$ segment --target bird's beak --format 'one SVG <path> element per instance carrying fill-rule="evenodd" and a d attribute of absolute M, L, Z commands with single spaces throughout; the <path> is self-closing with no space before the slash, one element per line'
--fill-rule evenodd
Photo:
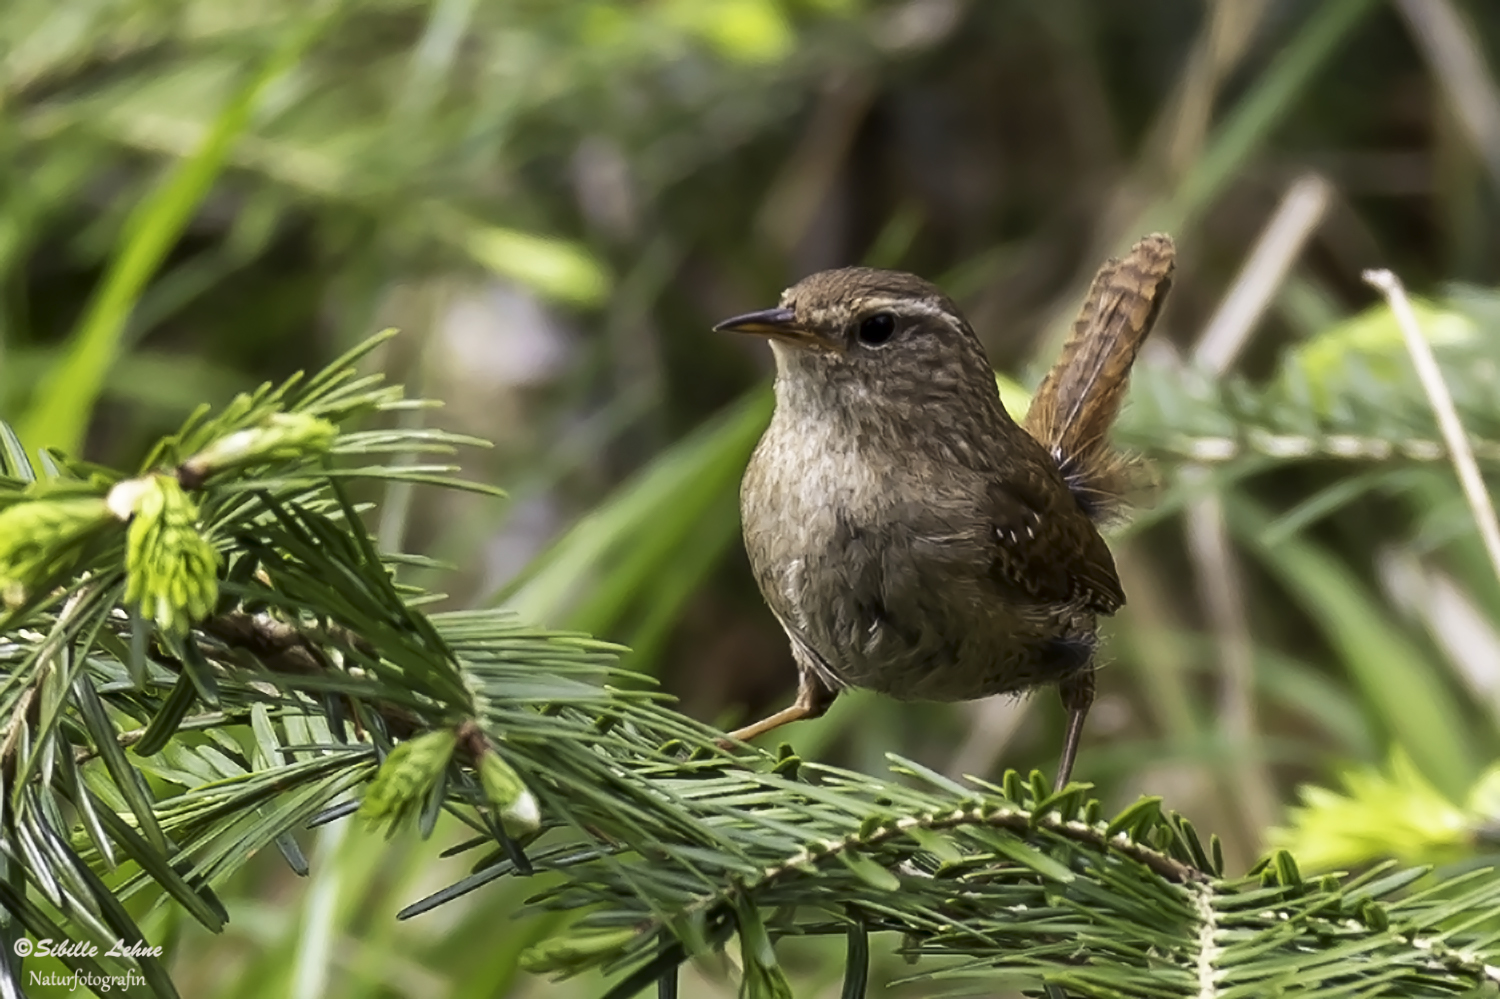
<path fill-rule="evenodd" d="M 713 329 L 717 332 L 732 332 L 766 337 L 790 343 L 798 346 L 831 349 L 835 346 L 813 331 L 798 325 L 794 311 L 786 308 L 774 308 L 740 315 L 718 323 Z"/>

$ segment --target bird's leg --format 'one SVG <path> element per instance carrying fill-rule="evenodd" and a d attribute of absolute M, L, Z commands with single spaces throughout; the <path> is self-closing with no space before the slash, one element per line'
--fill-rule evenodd
<path fill-rule="evenodd" d="M 1071 776 L 1085 720 L 1095 697 L 1095 677 L 1092 662 L 1082 670 L 1064 679 L 1058 687 L 1064 707 L 1068 715 L 1067 725 L 1062 752 L 1054 788 L 1059 790 L 1066 786 Z"/>
<path fill-rule="evenodd" d="M 723 748 L 731 748 L 735 743 L 748 741 L 790 722 L 821 717 L 837 697 L 837 691 L 830 688 L 809 671 L 803 670 L 800 674 L 798 693 L 793 704 L 758 721 L 729 733 L 719 744 Z"/>

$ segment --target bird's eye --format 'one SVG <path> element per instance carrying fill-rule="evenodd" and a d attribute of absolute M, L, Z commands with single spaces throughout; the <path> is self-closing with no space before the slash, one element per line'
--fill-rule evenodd
<path fill-rule="evenodd" d="M 865 345 L 878 346 L 887 343 L 895 333 L 896 327 L 895 317 L 890 312 L 880 312 L 863 319 L 858 326 L 856 333 L 858 340 Z"/>

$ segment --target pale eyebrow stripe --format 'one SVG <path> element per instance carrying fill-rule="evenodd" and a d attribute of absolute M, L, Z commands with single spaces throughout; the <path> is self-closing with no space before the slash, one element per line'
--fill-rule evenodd
<path fill-rule="evenodd" d="M 861 310 L 862 316 L 883 310 L 902 311 L 909 313 L 915 313 L 934 318 L 952 318 L 952 313 L 940 305 L 924 300 L 897 298 L 874 298 L 865 302 L 866 308 Z"/>

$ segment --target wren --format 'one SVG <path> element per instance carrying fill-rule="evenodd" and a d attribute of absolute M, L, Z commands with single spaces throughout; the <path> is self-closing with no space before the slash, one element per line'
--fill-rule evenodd
<path fill-rule="evenodd" d="M 1168 292 L 1175 251 L 1169 236 L 1152 235 L 1100 270 L 1059 360 L 1040 386 L 1022 427 L 1005 410 L 981 342 L 953 301 L 931 283 L 907 273 L 856 267 L 814 273 L 784 292 L 778 307 L 728 319 L 715 329 L 768 337 L 776 361 L 775 412 L 743 476 L 741 503 L 745 546 L 759 589 L 788 636 L 801 679 L 794 705 L 729 735 L 745 741 L 787 722 L 821 715 L 844 687 L 865 687 L 905 700 L 959 701 L 1057 684 L 1069 716 L 1056 785 L 1067 784 L 1093 694 L 1098 619 L 1116 612 L 1126 600 L 1110 551 L 1099 531 L 1124 506 L 1131 462 L 1107 443 L 1135 357 Z"/>

